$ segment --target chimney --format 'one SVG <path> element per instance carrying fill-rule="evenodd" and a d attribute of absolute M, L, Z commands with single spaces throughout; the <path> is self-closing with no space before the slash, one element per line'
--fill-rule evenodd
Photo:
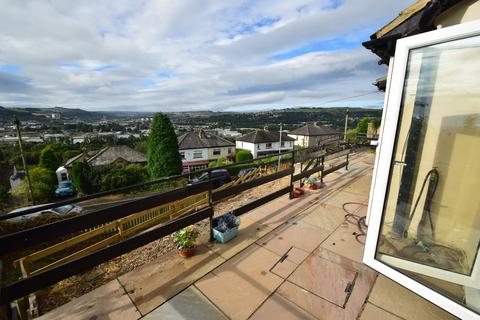
<path fill-rule="evenodd" d="M 202 139 L 206 137 L 205 133 L 203 129 L 199 129 L 198 131 L 198 135 L 200 138 L 201 139 Z"/>
<path fill-rule="evenodd" d="M 318 126 L 318 122 L 316 120 L 313 124 L 314 126 Z"/>

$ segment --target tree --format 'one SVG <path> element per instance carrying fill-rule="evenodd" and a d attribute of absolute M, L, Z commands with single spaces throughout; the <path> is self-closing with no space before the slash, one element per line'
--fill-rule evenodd
<path fill-rule="evenodd" d="M 241 162 L 253 159 L 253 157 L 252 153 L 248 150 L 238 150 L 236 153 L 235 158 L 235 162 Z"/>
<path fill-rule="evenodd" d="M 75 190 L 79 194 L 87 194 L 91 192 L 92 187 L 90 181 L 90 177 L 91 169 L 89 165 L 84 161 L 78 161 L 73 163 L 72 168 L 72 184 Z"/>
<path fill-rule="evenodd" d="M 39 162 L 40 167 L 48 169 L 52 171 L 54 171 L 58 168 L 61 163 L 62 159 L 58 155 L 53 146 L 51 145 L 47 145 L 41 152 Z"/>
<path fill-rule="evenodd" d="M 369 121 L 370 123 L 370 119 L 367 117 L 363 117 L 358 123 L 356 129 L 357 133 L 365 134 L 367 133 L 368 125 Z"/>
<path fill-rule="evenodd" d="M 182 164 L 181 157 L 178 150 L 178 141 L 173 126 L 168 117 L 161 113 L 157 113 L 153 119 L 148 138 L 148 150 L 147 155 L 148 165 L 147 165 L 149 174 L 153 178 L 157 178 L 179 174 L 182 170 Z"/>
<path fill-rule="evenodd" d="M 32 184 L 32 189 L 34 197 L 36 202 L 42 203 L 49 201 L 52 197 L 55 189 L 56 184 L 56 180 L 54 172 L 48 169 L 41 167 L 35 167 L 29 171 Z M 22 188 L 24 193 L 28 193 L 28 185 L 25 179 L 22 184 Z"/>

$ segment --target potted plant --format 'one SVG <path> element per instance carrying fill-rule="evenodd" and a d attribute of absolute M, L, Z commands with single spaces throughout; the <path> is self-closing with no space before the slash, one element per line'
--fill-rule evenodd
<path fill-rule="evenodd" d="M 238 229 L 240 223 L 240 219 L 231 212 L 229 212 L 215 219 L 214 222 L 213 233 L 216 240 L 221 243 L 225 243 L 232 239 L 236 237 Z"/>
<path fill-rule="evenodd" d="M 309 178 L 306 182 L 307 185 L 310 190 L 315 190 L 317 189 L 317 185 L 315 179 Z"/>
<path fill-rule="evenodd" d="M 178 232 L 175 237 L 175 242 L 176 242 L 179 255 L 183 257 L 191 257 L 194 253 L 195 248 L 197 239 L 199 234 L 197 230 L 192 226 L 185 228 Z"/>

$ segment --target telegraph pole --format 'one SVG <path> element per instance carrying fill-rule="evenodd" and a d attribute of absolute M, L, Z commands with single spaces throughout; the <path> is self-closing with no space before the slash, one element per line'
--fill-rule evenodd
<path fill-rule="evenodd" d="M 16 128 L 19 144 L 20 151 L 23 164 L 26 177 L 28 185 L 29 193 L 32 205 L 35 205 L 35 202 L 33 194 L 31 181 L 30 178 L 27 164 L 25 158 L 23 149 L 23 145 L 21 133 L 20 128 L 20 123 L 16 116 L 14 116 L 14 124 Z"/>
<path fill-rule="evenodd" d="M 279 140 L 279 151 L 278 160 L 277 171 L 281 170 L 280 169 L 281 159 L 281 152 L 282 136 L 282 123 L 280 123 Z"/>
<path fill-rule="evenodd" d="M 349 110 L 347 107 L 345 117 L 344 135 L 344 141 L 346 144 L 347 140 L 347 136 L 348 122 Z"/>

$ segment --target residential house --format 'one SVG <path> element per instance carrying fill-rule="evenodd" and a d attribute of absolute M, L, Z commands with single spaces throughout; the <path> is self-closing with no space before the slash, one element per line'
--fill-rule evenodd
<path fill-rule="evenodd" d="M 283 152 L 293 150 L 294 146 L 295 138 L 289 137 L 286 133 L 282 133 L 281 140 L 279 132 L 270 131 L 263 129 L 265 130 L 257 130 L 246 134 L 236 139 L 236 145 L 237 149 L 249 150 L 255 158 L 271 154 L 278 154 L 280 149 L 282 153 Z"/>
<path fill-rule="evenodd" d="M 336 130 L 331 127 L 327 126 L 318 126 L 315 124 L 307 124 L 304 126 L 296 129 L 288 133 L 288 137 L 289 136 L 295 139 L 295 145 L 306 148 L 309 147 L 318 147 L 329 144 L 335 144 L 339 142 L 339 138 L 340 134 Z"/>
<path fill-rule="evenodd" d="M 209 162 L 214 161 L 220 158 L 226 158 L 235 154 L 235 144 L 228 140 L 213 134 L 207 134 L 202 128 L 198 131 L 185 133 L 178 138 L 179 151 L 182 158 L 183 170 L 185 172 L 189 172 L 204 169 L 208 167 Z"/>
<path fill-rule="evenodd" d="M 445 309 L 460 319 L 480 319 L 480 203 L 478 199 L 480 168 L 480 76 L 480 1 L 422 0 L 411 5 L 392 21 L 375 32 L 363 45 L 380 58 L 380 62 L 389 66 L 385 84 L 377 81 L 378 88 L 385 91 L 385 103 L 381 129 L 367 222 L 369 226 L 364 262 L 412 291 Z"/>
<path fill-rule="evenodd" d="M 144 165 L 148 162 L 146 156 L 142 153 L 124 145 L 120 145 L 116 146 L 112 146 L 106 147 L 98 151 L 94 151 L 80 154 L 67 160 L 65 164 L 56 170 L 57 179 L 59 182 L 71 179 L 71 171 L 73 164 L 78 161 L 84 161 L 86 158 L 86 162 L 91 166 L 117 165 L 138 164 Z"/>

